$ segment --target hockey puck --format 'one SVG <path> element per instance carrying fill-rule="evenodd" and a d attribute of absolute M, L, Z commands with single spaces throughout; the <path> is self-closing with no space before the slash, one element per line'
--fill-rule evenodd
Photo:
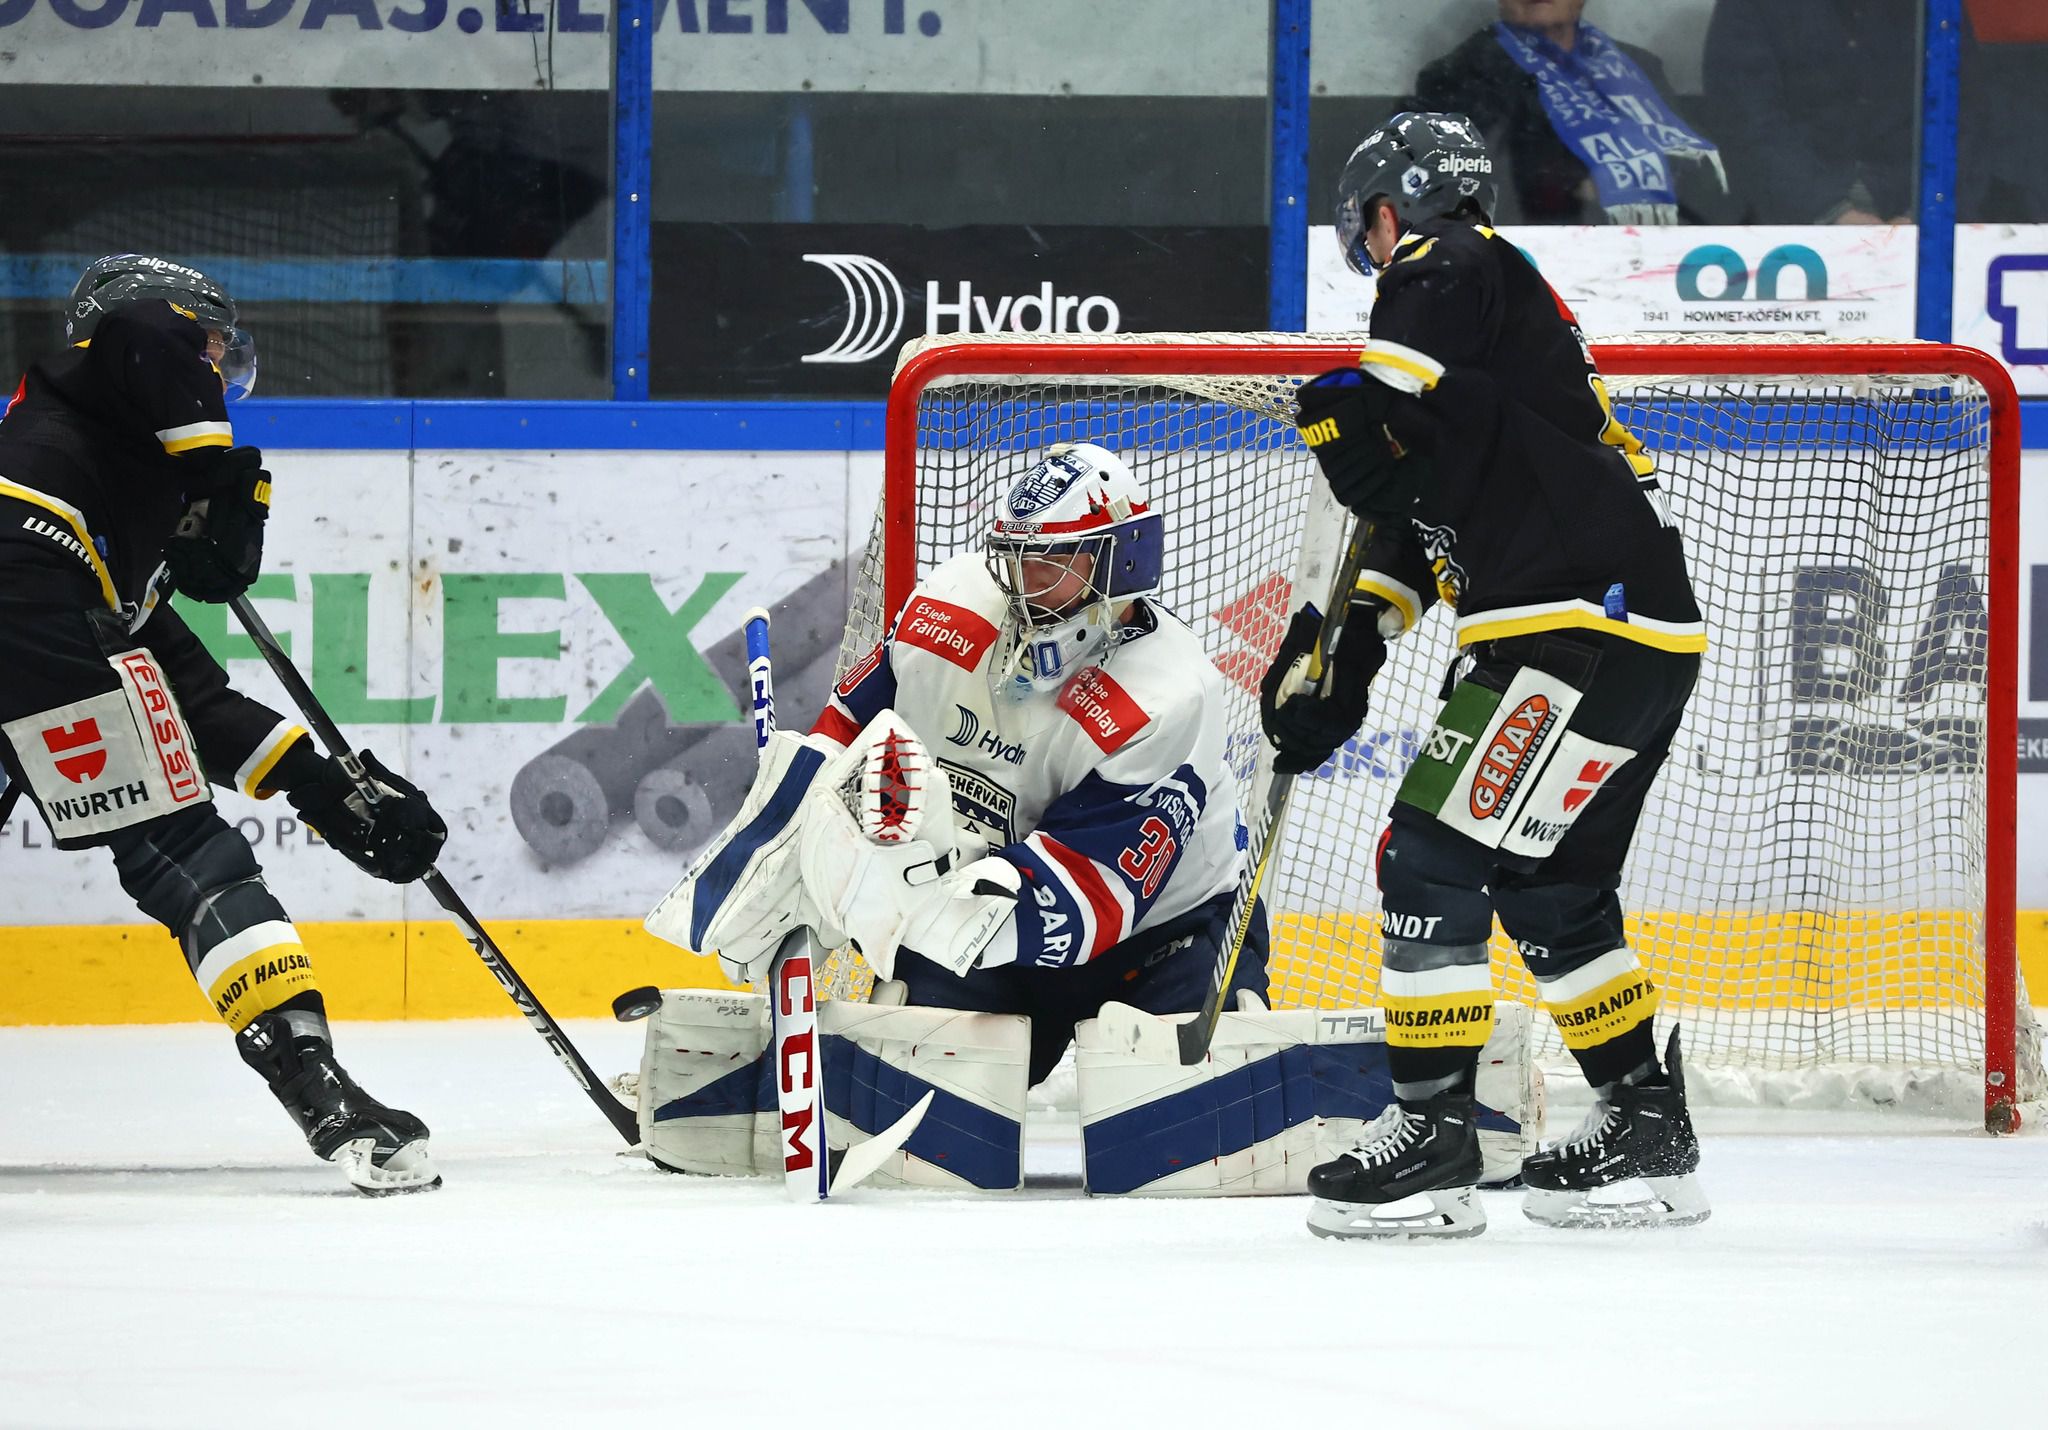
<path fill-rule="evenodd" d="M 662 1000 L 661 990 L 652 986 L 644 986 L 629 990 L 615 997 L 612 1004 L 614 1014 L 618 1021 L 629 1022 L 646 1018 L 658 1009 Z"/>

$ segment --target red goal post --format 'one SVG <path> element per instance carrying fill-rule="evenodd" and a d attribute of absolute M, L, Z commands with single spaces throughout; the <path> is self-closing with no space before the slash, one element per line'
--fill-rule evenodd
<path fill-rule="evenodd" d="M 1833 552 L 1836 529 L 1873 527 L 1880 556 L 1919 559 L 1915 521 L 1946 546 L 1899 579 L 1936 610 L 1917 635 L 1903 698 L 1864 693 L 1891 717 L 1918 698 L 1950 713 L 1896 728 L 1782 716 L 1780 694 L 1759 695 L 1786 652 L 1758 645 L 1727 684 L 1728 708 L 1775 740 L 1789 727 L 1791 752 L 1724 760 L 1702 745 L 1685 777 L 1723 785 L 1673 815 L 1673 848 L 1638 861 L 1693 876 L 1660 938 L 1757 967 L 1755 988 L 1717 980 L 1710 957 L 1669 977 L 1667 1003 L 1690 1012 L 1696 1061 L 1759 1075 L 1851 1063 L 1857 1094 L 1888 1101 L 1930 1067 L 1981 1078 L 1986 1126 L 2007 1131 L 2039 1073 L 2018 981 L 2015 935 L 2019 410 L 2010 376 L 1986 353 L 1948 345 L 1784 340 L 1628 340 L 1594 343 L 1594 356 L 1622 411 L 1668 415 L 1670 430 L 1645 439 L 1700 475 L 1675 497 L 1691 557 L 1710 566 L 1702 600 L 1753 601 L 1742 553 L 1778 546 L 1772 521 L 1812 532 L 1810 564 L 1774 574 L 1808 621 L 1800 651 L 1819 696 L 1838 696 L 1889 657 L 1876 621 L 1891 621 L 1880 562 Z M 1050 440 L 1110 439 L 1157 456 L 1154 500 L 1168 515 L 1169 551 L 1199 609 L 1181 609 L 1240 685 L 1298 597 L 1270 574 L 1291 569 L 1303 522 L 1254 531 L 1268 502 L 1305 509 L 1311 463 L 1285 419 L 1289 392 L 1302 378 L 1357 361 L 1357 339 L 1273 334 L 1148 334 L 1086 339 L 932 338 L 906 348 L 885 409 L 884 496 L 850 616 L 844 664 L 873 642 L 925 568 L 972 543 L 990 487 Z M 1839 852 L 1779 851 L 1759 881 L 1786 880 L 1784 896 L 1714 882 L 1735 845 L 1690 844 L 1750 820 L 1769 842 L 1784 843 L 1787 819 L 1824 845 L 1831 814 L 1771 807 L 1773 786 L 1821 790 L 1808 805 L 1857 807 L 1857 792 L 1929 787 L 1888 811 L 1904 830 L 1974 826 L 1922 858 L 1946 879 L 1928 893 L 1885 886 L 1882 820 Z M 1315 972 L 1275 977 L 1276 997 L 1323 1002 L 1369 996 L 1378 983 L 1371 893 L 1352 881 L 1304 893 L 1305 914 L 1275 906 L 1275 948 Z M 1376 753 L 1348 750 L 1350 780 L 1326 779 L 1334 844 L 1305 858 L 1325 866 L 1344 859 L 1344 837 L 1369 816 L 1429 701 L 1416 695 L 1404 729 L 1384 731 Z M 1778 505 L 1705 514 L 1733 532 L 1725 552 L 1687 521 L 1730 488 L 1750 484 Z M 1254 711 L 1234 707 L 1244 796 L 1264 777 Z M 1865 950 L 1890 959 L 1899 964 L 1865 987 L 1853 966 Z M 1206 590 L 1199 579 L 1223 551 L 1251 562 Z M 1969 601 L 1981 578 L 1982 643 Z M 1968 682 L 1980 682 L 1981 717 L 1968 708 Z M 1827 487 L 1833 506 L 1815 505 L 1806 488 Z M 1904 517 L 1880 507 L 1897 487 Z"/>

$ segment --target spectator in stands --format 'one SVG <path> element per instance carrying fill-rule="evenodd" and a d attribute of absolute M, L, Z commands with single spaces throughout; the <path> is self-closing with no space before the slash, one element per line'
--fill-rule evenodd
<path fill-rule="evenodd" d="M 1704 88 L 1731 163 L 1742 178 L 1743 221 L 1760 223 L 1912 223 L 1921 42 L 1919 0 L 1717 0 L 1708 28 L 1703 61 Z"/>
<path fill-rule="evenodd" d="M 1661 62 L 1648 51 L 1616 42 L 1581 16 L 1586 0 L 1499 0 L 1500 19 L 1420 71 L 1415 109 L 1466 113 L 1478 124 L 1501 169 L 1501 223 L 1611 223 L 1645 225 L 1719 221 L 1728 217 L 1727 182 L 1717 147 L 1688 124 L 1666 96 L 1669 86 Z"/>

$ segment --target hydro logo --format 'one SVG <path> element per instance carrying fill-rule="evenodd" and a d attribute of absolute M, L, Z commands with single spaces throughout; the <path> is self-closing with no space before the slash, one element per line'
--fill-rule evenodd
<path fill-rule="evenodd" d="M 1681 300 L 1697 302 L 1737 301 L 1753 296 L 1756 301 L 1778 302 L 1780 276 L 1786 268 L 1797 268 L 1804 277 L 1806 301 L 1816 301 L 1828 298 L 1828 272 L 1816 250 L 1801 244 L 1782 244 L 1769 250 L 1752 273 L 1745 259 L 1736 250 L 1721 244 L 1704 244 L 1690 250 L 1681 261 L 1676 272 L 1676 288 Z M 1721 275 L 1721 292 L 1710 295 L 1703 291 L 1701 277 L 1710 270 L 1718 270 Z M 1749 293 L 1753 276 L 1754 294 Z"/>
<path fill-rule="evenodd" d="M 1024 755 L 1023 742 L 1004 742 L 992 731 L 984 731 L 977 716 L 965 706 L 955 704 L 959 719 L 957 729 L 947 737 L 948 742 L 963 748 L 978 748 L 993 759 L 1015 766 L 1022 764 Z"/>
<path fill-rule="evenodd" d="M 993 296 L 977 293 L 969 280 L 958 281 L 951 302 L 942 298 L 939 280 L 925 282 L 926 333 L 955 332 L 1060 334 L 1069 332 L 1096 335 L 1119 332 L 1122 314 L 1117 303 L 1106 295 L 1060 295 L 1048 279 L 1035 293 Z M 824 349 L 800 358 L 804 363 L 859 363 L 873 360 L 894 348 L 902 332 L 907 303 L 901 282 L 882 262 L 866 254 L 801 254 L 803 261 L 823 266 L 837 278 L 845 292 L 848 314 L 840 334 Z"/>
<path fill-rule="evenodd" d="M 1987 313 L 2000 324 L 2000 355 L 2009 364 L 2048 364 L 2048 254 L 2002 255 L 1992 260 L 1987 271 Z"/>

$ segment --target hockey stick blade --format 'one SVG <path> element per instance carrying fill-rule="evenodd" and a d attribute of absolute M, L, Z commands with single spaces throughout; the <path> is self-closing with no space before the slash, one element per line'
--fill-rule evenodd
<path fill-rule="evenodd" d="M 872 1174 L 913 1135 L 934 1100 L 935 1091 L 928 1091 L 905 1114 L 878 1134 L 846 1150 L 837 1157 L 830 1186 L 831 1194 L 835 1196 L 859 1184 Z"/>

